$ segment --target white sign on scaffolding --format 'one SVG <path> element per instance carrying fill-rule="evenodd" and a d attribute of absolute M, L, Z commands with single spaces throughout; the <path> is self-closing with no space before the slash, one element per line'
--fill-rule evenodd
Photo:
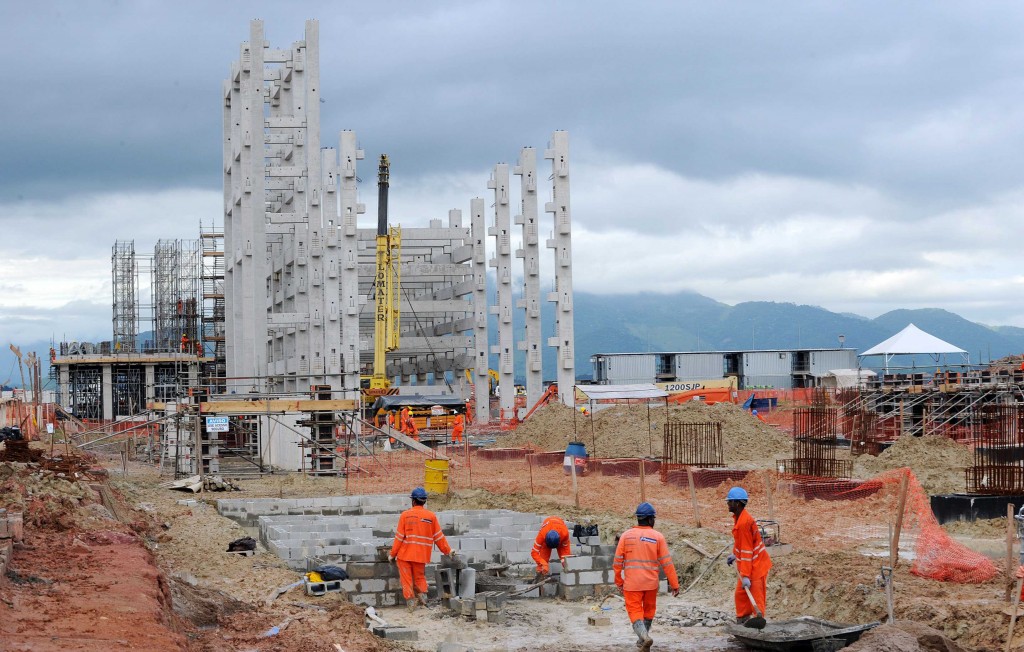
<path fill-rule="evenodd" d="M 225 416 L 205 416 L 206 424 L 206 428 L 207 432 L 229 432 L 229 417 Z"/>

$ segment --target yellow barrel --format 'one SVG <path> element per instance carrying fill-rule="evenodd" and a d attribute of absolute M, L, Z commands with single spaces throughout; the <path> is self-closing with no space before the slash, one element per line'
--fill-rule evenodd
<path fill-rule="evenodd" d="M 429 459 L 425 461 L 425 477 L 424 488 L 427 492 L 445 494 L 448 492 L 449 484 L 449 460 Z"/>

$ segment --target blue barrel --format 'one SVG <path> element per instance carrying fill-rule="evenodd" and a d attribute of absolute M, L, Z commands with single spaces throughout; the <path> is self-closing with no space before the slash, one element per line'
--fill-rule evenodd
<path fill-rule="evenodd" d="M 575 462 L 577 476 L 584 475 L 586 471 L 587 455 L 585 445 L 581 442 L 570 442 L 566 449 L 563 464 L 563 469 L 566 475 L 572 474 L 572 466 Z"/>

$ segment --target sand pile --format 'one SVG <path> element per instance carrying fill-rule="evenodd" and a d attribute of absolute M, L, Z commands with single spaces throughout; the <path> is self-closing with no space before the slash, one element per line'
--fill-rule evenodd
<path fill-rule="evenodd" d="M 577 440 L 584 442 L 590 454 L 599 457 L 658 457 L 662 455 L 664 425 L 666 421 L 694 423 L 716 421 L 722 423 L 724 459 L 728 466 L 773 468 L 775 458 L 788 456 L 792 449 L 792 440 L 775 428 L 761 422 L 734 404 L 722 403 L 711 406 L 698 402 L 670 406 L 667 411 L 664 406 L 620 405 L 596 411 L 592 418 L 561 404 L 550 404 L 540 409 L 514 431 L 498 440 L 497 447 L 532 446 L 542 450 L 563 450 L 569 442 Z"/>
<path fill-rule="evenodd" d="M 873 629 L 861 636 L 860 640 L 844 649 L 853 652 L 966 652 L 963 648 L 940 632 L 922 623 L 898 620 L 895 624 L 884 624 Z"/>
<path fill-rule="evenodd" d="M 918 479 L 923 489 L 930 494 L 965 492 L 965 469 L 972 464 L 971 454 L 967 447 L 945 437 L 937 436 L 904 436 L 877 457 L 861 456 L 856 463 L 857 467 L 856 474 L 861 477 L 869 477 L 895 468 L 910 467 Z"/>

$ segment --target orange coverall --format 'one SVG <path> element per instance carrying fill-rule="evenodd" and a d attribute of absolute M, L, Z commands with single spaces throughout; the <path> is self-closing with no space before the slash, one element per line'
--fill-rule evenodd
<path fill-rule="evenodd" d="M 455 417 L 451 439 L 452 443 L 462 442 L 465 423 L 465 419 L 464 415 L 460 414 Z"/>
<path fill-rule="evenodd" d="M 451 548 L 443 534 L 436 515 L 419 504 L 403 512 L 400 517 L 395 538 L 390 553 L 396 559 L 404 596 L 408 600 L 414 598 L 417 593 L 427 593 L 428 587 L 425 575 L 425 565 L 429 562 L 434 545 L 445 555 L 451 554 Z"/>
<path fill-rule="evenodd" d="M 554 531 L 559 534 L 561 544 L 557 549 L 559 560 L 571 555 L 571 547 L 568 530 L 564 520 L 558 517 L 552 516 L 544 520 L 541 526 L 532 549 L 531 556 L 536 563 L 538 573 L 549 573 L 550 569 L 549 562 L 552 550 L 545 545 L 545 538 L 550 531 Z"/>
<path fill-rule="evenodd" d="M 744 508 L 738 516 L 734 516 L 734 526 L 732 530 L 734 541 L 733 555 L 737 558 L 735 562 L 741 576 L 749 578 L 751 582 L 750 591 L 762 613 L 766 613 L 766 579 L 772 564 L 770 557 L 763 543 L 761 535 L 754 518 Z M 736 613 L 738 618 L 754 615 L 755 611 L 738 578 L 734 594 Z"/>
<path fill-rule="evenodd" d="M 405 407 L 401 410 L 400 417 L 400 432 L 408 435 L 418 442 L 418 430 L 411 416 L 411 412 L 409 407 Z"/>
<path fill-rule="evenodd" d="M 663 570 L 672 590 L 677 590 L 679 586 L 678 577 L 664 536 L 652 527 L 638 525 L 628 530 L 620 537 L 613 563 L 615 583 L 623 592 L 628 616 L 631 623 L 641 620 L 654 620 L 659 580 L 659 570 Z"/>

